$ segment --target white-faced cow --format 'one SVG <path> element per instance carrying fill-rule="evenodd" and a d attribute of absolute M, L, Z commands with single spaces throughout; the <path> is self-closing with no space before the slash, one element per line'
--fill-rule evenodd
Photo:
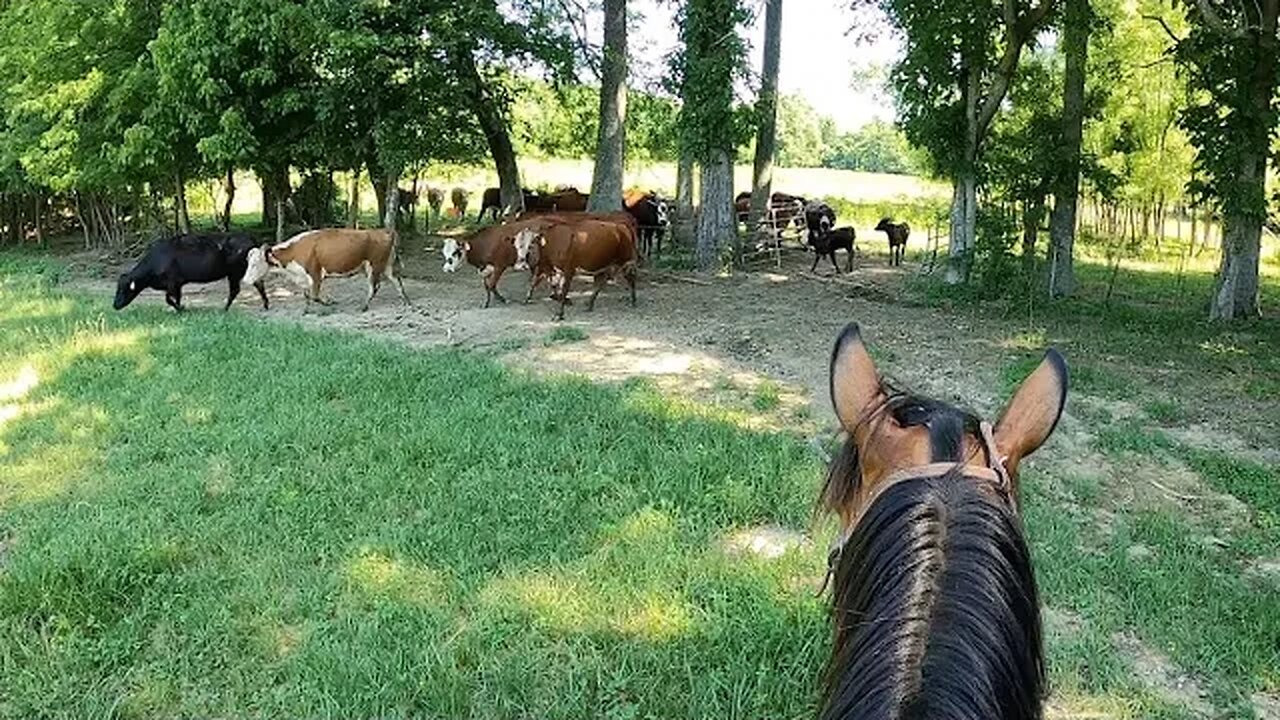
<path fill-rule="evenodd" d="M 229 282 L 229 295 L 224 309 L 228 308 L 238 295 L 251 253 L 257 245 L 248 235 L 233 234 L 188 234 L 160 240 L 152 244 L 144 255 L 130 271 L 120 276 L 113 306 L 118 311 L 131 303 L 142 290 L 149 288 L 165 292 L 166 302 L 178 312 L 182 312 L 181 297 L 182 286 L 188 283 L 207 283 L 225 279 Z M 249 280 L 259 292 L 265 309 L 269 304 L 261 279 Z"/>
<path fill-rule="evenodd" d="M 634 217 L 638 226 L 638 239 L 641 254 L 646 257 L 661 254 L 661 241 L 670 223 L 668 203 L 653 192 L 631 191 L 624 194 L 623 203 L 625 210 Z"/>
<path fill-rule="evenodd" d="M 384 276 L 394 282 L 404 303 L 410 304 L 398 273 L 397 234 L 388 230 L 321 229 L 304 232 L 274 246 L 255 250 L 251 255 L 245 280 L 260 281 L 272 267 L 281 269 L 303 285 L 307 312 L 313 301 L 328 304 L 321 296 L 321 283 L 327 277 L 349 277 L 363 271 L 368 283 L 368 293 L 361 311 L 367 310 Z"/>
<path fill-rule="evenodd" d="M 485 308 L 489 307 L 494 297 L 504 304 L 508 301 L 499 291 L 498 284 L 504 273 L 515 265 L 517 260 L 514 244 L 515 235 L 521 230 L 527 228 L 540 228 L 559 221 L 547 216 L 537 216 L 527 219 L 485 228 L 460 241 L 452 238 L 446 239 L 441 251 L 444 258 L 443 272 L 449 273 L 456 272 L 465 262 L 478 269 L 486 291 Z"/>

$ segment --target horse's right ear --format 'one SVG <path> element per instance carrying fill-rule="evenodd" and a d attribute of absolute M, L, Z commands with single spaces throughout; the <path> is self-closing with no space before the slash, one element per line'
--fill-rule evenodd
<path fill-rule="evenodd" d="M 863 342 L 858 325 L 852 322 L 843 331 L 837 340 L 831 357 L 830 368 L 830 391 L 835 411 L 844 429 L 851 434 L 862 424 L 871 409 L 881 405 L 884 398 L 880 376 Z"/>

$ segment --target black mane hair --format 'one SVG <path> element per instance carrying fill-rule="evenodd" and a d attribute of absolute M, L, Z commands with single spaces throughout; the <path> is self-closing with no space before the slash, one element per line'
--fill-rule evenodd
<path fill-rule="evenodd" d="M 960 466 L 943 476 L 905 480 L 886 489 L 864 513 L 838 556 L 833 588 L 834 643 L 821 704 L 823 720 L 874 718 L 878 720 L 1008 720 L 1039 719 L 1045 684 L 1038 593 L 1021 523 L 1011 506 L 963 475 Z M 888 412 L 902 425 L 928 425 L 935 461 L 964 460 L 959 454 L 964 433 L 979 431 L 977 417 L 938 402 L 894 391 L 878 412 Z M 858 490 L 860 475 L 857 452 L 851 437 L 830 468 L 821 502 L 832 510 Z"/>

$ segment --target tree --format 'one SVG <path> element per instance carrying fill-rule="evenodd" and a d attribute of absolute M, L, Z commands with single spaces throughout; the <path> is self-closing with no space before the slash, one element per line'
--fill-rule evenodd
<path fill-rule="evenodd" d="M 784 95 L 779 98 L 777 112 L 777 150 L 778 164 L 783 167 L 819 167 L 822 163 L 824 150 L 827 145 L 824 141 L 824 125 L 827 133 L 833 133 L 832 120 L 821 116 L 804 97 L 797 95 Z"/>
<path fill-rule="evenodd" d="M 1066 62 L 1063 86 L 1061 153 L 1057 166 L 1059 170 L 1053 184 L 1055 201 L 1050 224 L 1050 241 L 1051 245 L 1048 290 L 1050 297 L 1056 298 L 1071 295 L 1075 289 L 1073 256 L 1080 178 L 1082 134 L 1085 111 L 1085 82 L 1089 37 L 1093 20 L 1089 0 L 1065 0 L 1066 8 L 1062 31 L 1063 45 Z"/>
<path fill-rule="evenodd" d="M 906 51 L 891 73 L 903 125 L 911 142 L 928 149 L 939 170 L 953 179 L 947 282 L 961 282 L 968 278 L 976 234 L 978 173 L 982 144 L 1016 74 L 1023 48 L 1031 41 L 1054 5 L 1054 0 L 1039 0 L 1033 7 L 1020 0 L 985 0 L 976 4 L 971 0 L 852 0 L 855 7 L 875 6 L 887 15 L 892 25 L 907 37 Z"/>
<path fill-rule="evenodd" d="M 588 210 L 599 212 L 621 210 L 626 143 L 627 87 L 627 33 L 626 0 L 604 0 L 604 52 L 602 66 L 599 111 L 599 136 Z"/>
<path fill-rule="evenodd" d="M 1259 266 L 1262 228 L 1266 217 L 1266 173 L 1280 116 L 1276 104 L 1278 64 L 1277 19 L 1280 14 L 1280 0 L 1259 0 L 1255 3 L 1215 3 L 1208 0 L 1186 0 L 1191 32 L 1176 43 L 1176 57 L 1195 93 L 1195 102 L 1182 114 L 1182 123 L 1199 151 L 1195 169 L 1204 182 L 1196 189 L 1218 201 L 1223 215 L 1222 258 L 1208 312 L 1211 320 L 1227 320 L 1259 316 Z"/>
<path fill-rule="evenodd" d="M 523 197 L 517 161 L 507 116 L 511 98 L 504 81 L 506 73 L 497 63 L 532 65 L 540 64 L 556 77 L 569 78 L 573 71 L 573 44 L 559 26 L 559 18 L 547 14 L 538 1 L 520 0 L 510 3 L 505 15 L 494 0 L 482 0 L 468 3 L 456 3 L 430 16 L 428 28 L 433 37 L 448 43 L 447 62 L 486 139 L 497 170 L 502 204 L 505 213 L 523 208 Z"/>
<path fill-rule="evenodd" d="M 758 123 L 753 171 L 753 184 L 748 228 L 758 227 L 768 208 L 771 194 L 773 165 L 776 153 L 778 81 L 780 60 L 782 0 L 767 0 L 765 20 L 765 39 L 762 72 L 762 82 L 756 109 Z"/>
<path fill-rule="evenodd" d="M 675 59 L 683 100 L 679 120 L 681 142 L 701 168 L 700 199 L 695 233 L 697 264 L 702 271 L 710 271 L 720 266 L 725 249 L 737 254 L 736 220 L 733 205 L 733 159 L 735 150 L 745 137 L 749 128 L 741 113 L 735 112 L 733 91 L 735 82 L 744 73 L 746 47 L 737 29 L 750 18 L 740 0 L 689 0 L 678 11 L 677 22 L 681 29 L 682 46 Z"/>

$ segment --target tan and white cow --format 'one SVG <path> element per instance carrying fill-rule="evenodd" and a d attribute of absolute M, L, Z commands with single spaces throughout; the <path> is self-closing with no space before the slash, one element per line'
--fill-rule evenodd
<path fill-rule="evenodd" d="M 368 292 L 362 311 L 367 310 L 384 276 L 396 283 L 401 298 L 406 305 L 411 304 L 398 274 L 397 233 L 383 229 L 360 230 L 354 229 L 322 229 L 303 232 L 275 246 L 258 248 L 250 253 L 245 280 L 252 283 L 260 280 L 273 268 L 282 270 L 303 285 L 307 312 L 312 301 L 329 304 L 321 298 L 321 283 L 327 277 L 349 277 L 363 271 L 368 281 Z"/>

